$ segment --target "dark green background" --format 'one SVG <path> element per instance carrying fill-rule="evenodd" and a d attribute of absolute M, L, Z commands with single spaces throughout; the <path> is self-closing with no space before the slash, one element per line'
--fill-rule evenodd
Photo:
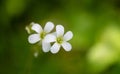
<path fill-rule="evenodd" d="M 120 0 L 0 0 L 0 74 L 120 74 Z M 48 53 L 43 53 L 41 47 L 41 46 L 29 44 L 27 39 L 29 35 L 24 28 L 32 22 L 35 22 L 40 24 L 44 27 L 45 23 L 49 21 L 50 21 L 54 23 L 55 25 L 60 24 L 64 25 L 65 29 L 65 31 L 71 30 L 73 32 L 74 36 L 72 40 L 69 42 L 71 43 L 73 47 L 72 51 L 68 52 L 66 52 L 61 48 L 60 52 L 56 54 Z M 39 55 L 36 59 L 33 55 L 36 50 L 39 51 Z"/>

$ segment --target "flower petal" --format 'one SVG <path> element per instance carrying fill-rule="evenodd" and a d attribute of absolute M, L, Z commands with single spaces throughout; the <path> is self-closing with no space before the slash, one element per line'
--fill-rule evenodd
<path fill-rule="evenodd" d="M 62 45 L 62 46 L 66 51 L 70 51 L 72 48 L 71 44 L 67 42 L 63 42 Z"/>
<path fill-rule="evenodd" d="M 44 28 L 44 30 L 47 34 L 48 33 L 53 30 L 54 26 L 55 25 L 51 22 L 47 22 Z"/>
<path fill-rule="evenodd" d="M 44 41 L 48 43 L 51 42 L 55 42 L 56 40 L 56 36 L 52 35 L 53 34 L 49 34 L 45 36 Z"/>
<path fill-rule="evenodd" d="M 69 31 L 63 36 L 65 37 L 63 37 L 65 41 L 69 41 L 71 38 L 72 40 L 73 34 L 71 31 Z"/>
<path fill-rule="evenodd" d="M 54 32 L 49 34 L 56 36 L 57 35 L 56 32 Z"/>
<path fill-rule="evenodd" d="M 45 43 L 47 42 L 42 41 L 42 46 L 43 52 L 48 52 L 49 51 L 51 46 L 50 43 Z"/>
<path fill-rule="evenodd" d="M 63 36 L 64 32 L 64 27 L 61 25 L 57 25 L 56 28 L 57 37 Z"/>
<path fill-rule="evenodd" d="M 50 51 L 54 54 L 58 52 L 60 49 L 60 44 L 56 43 L 54 43 L 53 46 L 52 46 Z"/>
<path fill-rule="evenodd" d="M 33 34 L 29 36 L 28 39 L 29 43 L 33 44 L 39 41 L 40 39 L 39 34 Z"/>
<path fill-rule="evenodd" d="M 36 23 L 32 23 L 32 28 L 30 28 L 38 33 L 39 33 L 43 31 L 42 27 L 38 24 Z"/>

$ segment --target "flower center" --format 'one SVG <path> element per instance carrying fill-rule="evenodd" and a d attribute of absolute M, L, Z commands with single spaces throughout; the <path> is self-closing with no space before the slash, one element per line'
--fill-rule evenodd
<path fill-rule="evenodd" d="M 40 34 L 40 38 L 43 39 L 44 39 L 44 38 L 46 34 L 47 33 L 43 32 Z"/>
<path fill-rule="evenodd" d="M 62 37 L 58 37 L 60 38 L 57 38 L 57 43 L 61 44 L 63 42 L 63 38 Z"/>

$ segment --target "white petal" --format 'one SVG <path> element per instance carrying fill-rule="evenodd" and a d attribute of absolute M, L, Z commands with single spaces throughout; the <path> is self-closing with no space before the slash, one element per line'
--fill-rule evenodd
<path fill-rule="evenodd" d="M 67 42 L 63 42 L 62 45 L 62 46 L 66 51 L 70 51 L 72 48 L 71 44 Z"/>
<path fill-rule="evenodd" d="M 44 41 L 48 43 L 51 42 L 55 42 L 56 40 L 56 36 L 52 35 L 53 34 L 49 34 L 45 36 Z"/>
<path fill-rule="evenodd" d="M 43 52 L 48 52 L 49 51 L 51 46 L 50 43 L 45 43 L 47 42 L 42 41 L 42 46 Z"/>
<path fill-rule="evenodd" d="M 64 40 L 67 41 L 69 41 L 71 38 L 72 40 L 73 34 L 71 31 L 68 31 L 64 36 Z"/>
<path fill-rule="evenodd" d="M 40 39 L 39 34 L 33 34 L 29 36 L 28 39 L 29 43 L 33 44 L 39 41 Z"/>
<path fill-rule="evenodd" d="M 49 34 L 56 36 L 57 35 L 56 32 L 54 32 Z"/>
<path fill-rule="evenodd" d="M 43 31 L 42 27 L 38 24 L 37 23 L 33 23 L 32 26 L 32 28 L 30 28 L 38 33 L 42 32 Z"/>
<path fill-rule="evenodd" d="M 52 46 L 50 51 L 54 54 L 58 52 L 60 49 L 60 44 L 56 43 L 54 43 L 53 46 Z"/>
<path fill-rule="evenodd" d="M 64 32 L 64 27 L 61 25 L 57 25 L 56 28 L 57 37 L 63 36 Z"/>
<path fill-rule="evenodd" d="M 51 22 L 47 22 L 44 28 L 44 30 L 47 34 L 48 33 L 53 30 L 54 26 L 55 25 Z"/>

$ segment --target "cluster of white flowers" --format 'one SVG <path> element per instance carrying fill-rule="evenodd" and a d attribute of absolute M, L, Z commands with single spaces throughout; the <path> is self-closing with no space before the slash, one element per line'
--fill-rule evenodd
<path fill-rule="evenodd" d="M 40 25 L 37 23 L 32 23 L 30 28 L 30 29 L 29 29 L 27 26 L 26 29 L 30 35 L 30 30 L 31 29 L 31 30 L 35 31 L 35 34 L 31 34 L 28 38 L 29 43 L 34 44 L 40 41 L 42 42 L 42 46 L 43 52 L 47 52 L 51 51 L 53 54 L 57 53 L 60 49 L 61 45 L 66 51 L 70 51 L 72 48 L 71 44 L 66 41 L 69 41 L 71 38 L 72 40 L 73 34 L 71 31 L 69 31 L 64 34 L 64 27 L 61 25 L 57 25 L 56 28 L 56 32 L 52 32 L 51 34 L 51 32 L 54 28 L 54 24 L 51 22 L 47 22 L 43 30 L 41 26 L 42 25 Z M 51 44 L 51 43 L 53 43 L 52 47 Z"/>

